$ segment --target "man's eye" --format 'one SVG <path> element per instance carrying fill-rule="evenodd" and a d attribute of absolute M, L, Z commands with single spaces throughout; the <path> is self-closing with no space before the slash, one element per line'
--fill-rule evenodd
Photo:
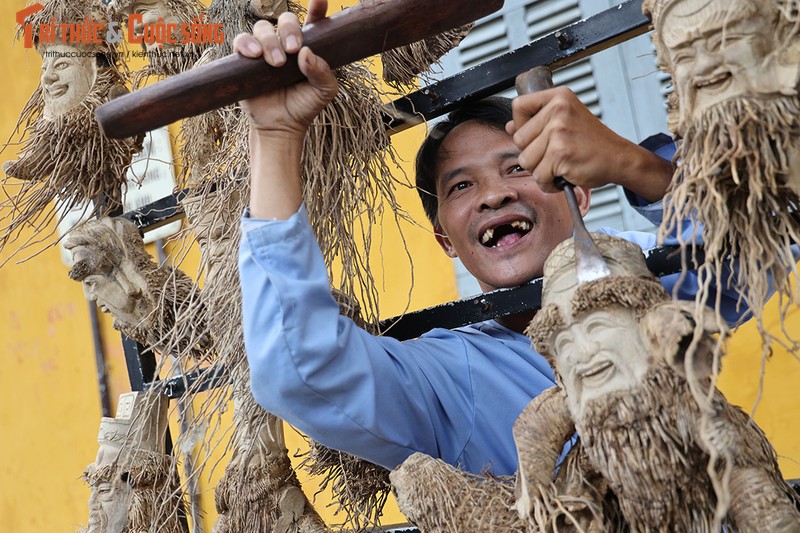
<path fill-rule="evenodd" d="M 520 173 L 526 173 L 527 171 L 526 169 L 522 167 L 518 164 L 517 164 L 510 167 L 508 172 L 513 174 Z"/>
<path fill-rule="evenodd" d="M 471 186 L 468 182 L 463 181 L 457 183 L 450 188 L 449 192 L 451 193 L 461 191 Z"/>

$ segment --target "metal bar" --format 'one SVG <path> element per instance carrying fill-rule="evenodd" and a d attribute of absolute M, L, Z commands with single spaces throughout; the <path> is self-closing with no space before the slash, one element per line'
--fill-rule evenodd
<path fill-rule="evenodd" d="M 642 0 L 631 0 L 556 31 L 519 48 L 416 91 L 387 104 L 387 127 L 391 133 L 399 132 L 463 106 L 514 86 L 515 76 L 536 66 L 548 66 L 553 70 L 575 62 L 617 44 L 648 32 L 650 21 L 642 13 Z"/>
<path fill-rule="evenodd" d="M 123 334 L 121 334 L 125 359 L 132 391 L 141 391 L 145 390 L 146 384 L 154 380 L 156 369 L 156 363 L 155 356 L 152 350 Z"/>
<path fill-rule="evenodd" d="M 172 195 L 164 197 L 151 203 L 126 213 L 121 216 L 135 223 L 142 232 L 153 230 L 166 224 L 173 222 L 182 215 L 183 211 L 180 201 L 184 199 L 188 193 L 188 189 L 184 189 Z"/>
<path fill-rule="evenodd" d="M 435 327 L 452 329 L 470 324 L 511 315 L 541 307 L 542 278 L 538 278 L 515 288 L 501 289 L 469 298 L 447 303 L 385 320 L 380 323 L 380 330 L 384 335 L 402 340 L 415 338 Z M 653 248 L 644 252 L 648 267 L 657 277 L 680 272 L 683 264 L 679 246 Z"/>
<path fill-rule="evenodd" d="M 451 329 L 539 308 L 541 303 L 542 277 L 517 287 L 497 290 L 476 296 L 439 305 L 385 320 L 380 323 L 380 329 L 383 335 L 401 340 L 415 338 L 435 327 Z M 215 366 L 208 369 L 152 383 L 149 387 L 160 387 L 163 393 L 172 398 L 181 397 L 189 388 L 192 392 L 207 390 L 227 383 L 227 377 L 223 366 Z M 659 247 L 644 251 L 645 259 L 650 270 L 659 277 L 680 272 L 683 265 L 683 259 L 679 246 Z M 702 262 L 702 254 L 698 253 L 697 260 Z"/>
<path fill-rule="evenodd" d="M 178 398 L 184 395 L 188 391 L 195 393 L 201 392 L 222 386 L 229 383 L 229 378 L 226 368 L 222 365 L 215 366 L 183 375 L 174 376 L 168 379 L 158 381 L 154 381 L 144 386 L 149 389 L 157 389 L 161 393 L 172 399 Z"/>
<path fill-rule="evenodd" d="M 90 320 L 92 332 L 95 359 L 97 370 L 98 389 L 100 400 L 102 416 L 107 417 L 113 417 L 110 399 L 106 363 L 101 331 L 100 328 L 97 307 L 94 302 L 87 302 L 89 307 Z"/>

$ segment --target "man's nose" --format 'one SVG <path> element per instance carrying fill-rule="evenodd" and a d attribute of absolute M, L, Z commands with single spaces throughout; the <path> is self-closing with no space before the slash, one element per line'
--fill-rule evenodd
<path fill-rule="evenodd" d="M 482 187 L 482 193 L 480 199 L 481 205 L 481 209 L 497 209 L 505 205 L 518 199 L 518 192 L 509 182 L 501 177 L 496 177 L 485 180 Z"/>

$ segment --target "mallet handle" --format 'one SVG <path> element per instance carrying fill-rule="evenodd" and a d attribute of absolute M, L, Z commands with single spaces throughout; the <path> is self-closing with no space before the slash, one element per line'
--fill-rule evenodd
<path fill-rule="evenodd" d="M 123 138 L 143 133 L 183 118 L 197 115 L 276 89 L 293 84 L 304 79 L 298 68 L 296 55 L 290 55 L 285 66 L 278 68 L 271 67 L 262 58 L 252 59 L 233 54 L 226 57 L 174 76 L 111 101 L 99 107 L 96 112 L 97 119 L 104 133 L 111 138 Z M 334 68 L 459 27 L 500 9 L 504 0 L 370 0 L 303 27 L 303 43 L 324 59 Z"/>

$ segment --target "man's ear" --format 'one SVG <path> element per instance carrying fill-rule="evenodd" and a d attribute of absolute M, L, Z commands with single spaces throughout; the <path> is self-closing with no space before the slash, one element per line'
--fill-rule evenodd
<path fill-rule="evenodd" d="M 590 207 L 591 201 L 591 189 L 588 189 L 581 187 L 574 186 L 574 190 L 580 212 L 582 216 L 586 215 Z"/>
<path fill-rule="evenodd" d="M 459 257 L 453 246 L 450 240 L 445 233 L 439 224 L 434 226 L 434 234 L 437 241 L 448 257 L 454 258 Z"/>

